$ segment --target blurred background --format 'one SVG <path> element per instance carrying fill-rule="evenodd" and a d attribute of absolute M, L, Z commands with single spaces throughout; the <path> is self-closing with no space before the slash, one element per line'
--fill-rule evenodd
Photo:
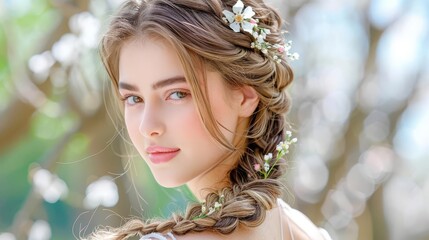
<path fill-rule="evenodd" d="M 290 159 L 290 169 L 285 179 L 290 191 L 285 197 L 291 205 L 307 214 L 315 223 L 326 228 L 334 239 L 367 240 L 398 239 L 429 239 L 429 70 L 429 0 L 269 0 L 287 21 L 288 38 L 294 41 L 293 50 L 300 54 L 300 60 L 292 63 L 297 78 L 289 90 L 293 99 L 293 105 L 288 118 L 299 140 Z M 116 226 L 124 222 L 128 216 L 151 217 L 168 217 L 170 212 L 183 210 L 186 202 L 194 199 L 186 188 L 166 189 L 159 187 L 140 158 L 123 147 L 121 135 L 123 129 L 112 124 L 108 81 L 97 54 L 98 41 L 111 15 L 123 0 L 0 0 L 0 240 L 25 239 L 74 239 L 88 234 L 99 224 Z"/>

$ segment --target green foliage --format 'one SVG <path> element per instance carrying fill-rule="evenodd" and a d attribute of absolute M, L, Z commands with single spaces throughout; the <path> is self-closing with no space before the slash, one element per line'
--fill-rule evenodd
<path fill-rule="evenodd" d="M 29 7 L 29 11 L 22 15 L 10 15 L 6 22 L 10 26 L 10 31 L 13 31 L 13 35 L 8 37 L 9 44 L 18 45 L 20 50 L 15 52 L 15 58 L 24 60 L 27 59 L 33 55 L 35 50 L 37 51 L 41 44 L 49 37 L 49 33 L 56 24 L 60 22 L 61 16 L 58 11 L 50 6 L 46 0 L 39 0 L 37 1 L 31 1 L 31 6 Z"/>

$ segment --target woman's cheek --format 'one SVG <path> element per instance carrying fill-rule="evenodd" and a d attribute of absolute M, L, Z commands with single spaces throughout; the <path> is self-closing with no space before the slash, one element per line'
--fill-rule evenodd
<path fill-rule="evenodd" d="M 140 127 L 140 121 L 138 115 L 135 111 L 129 109 L 125 109 L 124 114 L 124 118 L 125 124 L 128 134 L 136 148 L 139 149 L 139 144 L 138 139 L 141 139 L 140 134 L 139 125 Z"/>

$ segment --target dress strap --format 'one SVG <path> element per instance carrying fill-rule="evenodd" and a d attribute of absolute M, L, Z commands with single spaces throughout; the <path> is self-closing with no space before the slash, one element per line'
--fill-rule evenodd
<path fill-rule="evenodd" d="M 283 206 L 280 199 L 277 199 L 277 206 L 279 210 L 280 225 L 281 237 L 280 239 L 284 239 L 283 225 L 284 225 L 282 220 L 283 220 L 282 216 L 284 211 Z M 292 230 L 290 224 L 289 217 L 290 216 L 286 215 L 287 225 L 290 235 L 290 239 L 293 240 L 294 240 L 294 236 L 292 232 Z"/>

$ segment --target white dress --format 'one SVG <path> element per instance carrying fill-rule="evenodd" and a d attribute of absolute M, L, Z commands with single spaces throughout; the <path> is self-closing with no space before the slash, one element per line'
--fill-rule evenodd
<path fill-rule="evenodd" d="M 292 221 L 294 225 L 299 227 L 301 231 L 307 235 L 309 239 L 320 239 L 321 236 L 323 240 L 332 240 L 330 236 L 326 230 L 322 228 L 315 227 L 313 223 L 304 214 L 297 210 L 291 207 L 281 199 L 278 199 L 277 203 L 280 209 L 282 209 L 287 217 L 288 225 L 289 227 Z M 170 233 L 163 235 L 159 233 L 150 233 L 152 234 L 145 235 L 140 238 L 140 240 L 177 240 L 172 233 Z M 289 229 L 290 235 L 290 239 L 295 240 L 294 236 L 290 227 Z M 283 237 L 283 230 L 281 230 L 282 235 Z M 280 225 L 283 226 L 283 224 Z"/>

